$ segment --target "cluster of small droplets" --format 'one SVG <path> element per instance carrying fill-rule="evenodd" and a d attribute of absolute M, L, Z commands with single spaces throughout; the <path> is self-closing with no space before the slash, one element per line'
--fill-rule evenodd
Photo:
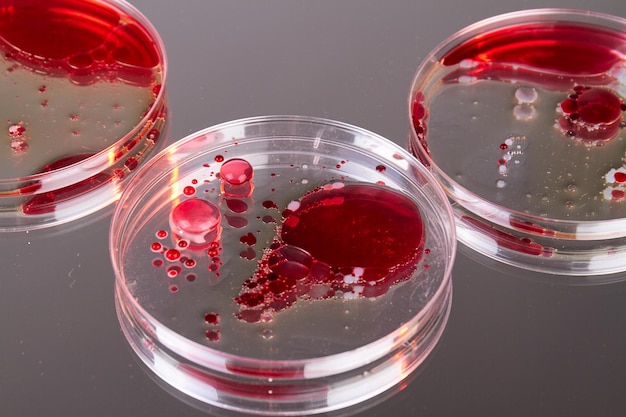
<path fill-rule="evenodd" d="M 173 280 L 181 275 L 184 270 L 190 270 L 196 267 L 197 261 L 186 251 L 189 247 L 189 241 L 183 239 L 177 240 L 173 247 L 169 247 L 161 242 L 171 235 L 165 230 L 158 230 L 155 235 L 158 240 L 151 243 L 150 246 L 151 251 L 162 256 L 151 261 L 154 268 L 160 268 L 165 267 L 167 277 Z M 196 276 L 194 272 L 190 272 L 185 275 L 186 282 L 192 282 L 196 280 Z M 169 286 L 170 292 L 175 293 L 179 291 L 179 285 L 173 281 Z"/>
<path fill-rule="evenodd" d="M 516 119 L 525 121 L 530 120 L 536 115 L 536 110 L 534 104 L 538 98 L 538 94 L 535 88 L 529 87 L 521 87 L 516 89 L 515 94 L 515 99 L 518 101 L 513 110 L 513 113 Z"/>
<path fill-rule="evenodd" d="M 526 136 L 511 136 L 498 146 L 501 151 L 500 157 L 498 160 L 498 173 L 499 177 L 495 184 L 499 188 L 503 188 L 506 186 L 506 182 L 504 178 L 508 175 L 512 166 L 520 164 L 522 155 L 523 155 L 526 141 Z"/>
<path fill-rule="evenodd" d="M 614 201 L 626 201 L 626 164 L 616 169 L 614 168 L 608 171 L 605 175 L 605 188 L 603 192 L 603 196 L 605 200 Z"/>
<path fill-rule="evenodd" d="M 22 121 L 18 123 L 11 123 L 8 129 L 8 132 L 10 140 L 10 145 L 12 149 L 15 154 L 21 154 L 27 151 L 28 147 L 27 138 L 25 134 L 26 130 L 24 126 Z"/>
<path fill-rule="evenodd" d="M 626 103 L 615 93 L 608 89 L 577 85 L 572 90 L 568 96 L 559 103 L 556 110 L 562 115 L 555 124 L 566 136 L 580 140 L 588 144 L 601 145 L 605 142 L 614 139 L 626 125 L 624 115 L 626 111 Z"/>

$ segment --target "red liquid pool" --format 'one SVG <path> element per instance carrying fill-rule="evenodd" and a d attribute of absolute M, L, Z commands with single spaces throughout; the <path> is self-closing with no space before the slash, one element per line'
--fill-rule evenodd
<path fill-rule="evenodd" d="M 422 255 L 424 240 L 424 226 L 419 209 L 411 199 L 387 188 L 373 185 L 333 183 L 312 191 L 296 202 L 292 202 L 283 213 L 284 219 L 280 228 L 280 235 L 260 262 L 254 276 L 245 282 L 243 288 L 236 301 L 241 307 L 238 317 L 243 321 L 254 322 L 261 321 L 264 315 L 284 310 L 292 305 L 300 298 L 311 300 L 333 298 L 377 297 L 385 294 L 393 286 L 411 277 Z"/>

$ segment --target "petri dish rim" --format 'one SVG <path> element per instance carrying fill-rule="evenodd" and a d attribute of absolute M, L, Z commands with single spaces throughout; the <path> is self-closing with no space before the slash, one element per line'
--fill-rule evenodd
<path fill-rule="evenodd" d="M 571 219 L 518 210 L 514 207 L 509 207 L 481 196 L 455 181 L 431 156 L 422 141 L 427 143 L 431 140 L 428 133 L 420 137 L 413 122 L 412 107 L 418 92 L 429 91 L 439 78 L 431 68 L 457 47 L 485 33 L 494 33 L 509 27 L 527 24 L 543 24 L 566 23 L 586 25 L 611 33 L 619 34 L 626 31 L 626 18 L 599 12 L 569 8 L 541 8 L 522 10 L 501 14 L 478 21 L 459 30 L 433 48 L 421 62 L 411 81 L 407 104 L 409 126 L 408 149 L 430 169 L 452 202 L 457 226 L 457 237 L 461 243 L 481 254 L 507 264 L 541 273 L 574 276 L 591 276 L 608 275 L 624 271 L 626 267 L 626 217 L 615 216 L 600 220 Z M 498 243 L 499 236 L 537 243 L 552 253 L 539 256 Z M 428 92 L 424 108 L 428 109 Z M 547 69 L 546 74 L 558 74 Z"/>
<path fill-rule="evenodd" d="M 117 141 L 91 156 L 69 165 L 46 172 L 33 174 L 21 177 L 7 178 L 0 178 L 0 185 L 7 184 L 11 184 L 43 179 L 58 173 L 73 172 L 76 167 L 92 165 L 96 161 L 107 155 L 130 137 L 135 136 L 144 127 L 160 108 L 160 103 L 164 102 L 165 94 L 165 81 L 167 77 L 168 69 L 167 55 L 164 43 L 154 26 L 141 11 L 125 0 L 96 0 L 100 3 L 107 5 L 112 5 L 121 9 L 126 12 L 141 23 L 142 28 L 146 30 L 155 44 L 155 49 L 159 55 L 163 83 L 162 87 L 156 95 L 153 106 L 142 117 L 134 128 Z"/>
<path fill-rule="evenodd" d="M 153 101 L 133 127 L 112 143 L 79 161 L 47 171 L 16 177 L 0 178 L 0 203 L 6 198 L 27 198 L 69 187 L 100 173 L 112 166 L 110 161 L 113 154 L 135 138 L 142 138 L 141 144 L 151 128 L 159 125 L 161 140 L 154 140 L 153 150 L 161 149 L 167 122 L 156 122 L 167 110 L 166 85 L 169 69 L 167 54 L 164 42 L 153 24 L 139 9 L 125 0 L 91 0 L 96 3 L 119 10 L 135 20 L 151 42 L 158 59 L 160 86 L 159 90 L 155 92 Z M 120 193 L 120 184 L 126 183 L 126 175 L 111 188 L 103 191 L 107 196 L 97 198 L 94 205 L 89 204 L 79 213 L 66 213 L 61 217 L 37 219 L 38 215 L 32 215 L 32 220 L 24 219 L 8 224 L 1 223 L 0 232 L 14 232 L 45 228 L 72 221 L 108 206 L 118 198 Z M 24 184 L 35 184 L 39 184 L 38 188 L 31 190 L 27 187 L 23 188 Z M 103 186 L 90 189 L 86 194 L 98 193 Z M 83 197 L 86 193 L 81 193 L 77 196 Z"/>
<path fill-rule="evenodd" d="M 559 22 L 565 14 L 569 18 L 568 22 L 592 23 L 584 19 L 593 18 L 606 23 L 612 23 L 617 28 L 626 29 L 626 19 L 612 15 L 599 12 L 568 8 L 539 8 L 510 12 L 484 19 L 469 25 L 450 36 L 432 49 L 419 66 L 411 82 L 411 90 L 407 100 L 408 120 L 412 120 L 411 105 L 414 99 L 415 86 L 421 83 L 423 74 L 429 65 L 440 60 L 450 50 L 467 40 L 475 36 L 478 31 L 487 32 L 494 29 L 500 29 L 521 24 L 518 19 L 533 18 L 532 22 L 540 23 L 545 22 Z M 410 123 L 410 146 L 419 146 L 419 158 L 424 158 L 437 175 L 444 179 L 443 187 L 455 201 L 459 201 L 451 187 L 458 191 L 458 195 L 463 195 L 483 206 L 490 206 L 497 212 L 506 212 L 516 216 L 520 219 L 527 219 L 540 224 L 547 224 L 557 232 L 569 229 L 580 224 L 593 226 L 598 225 L 610 225 L 616 232 L 614 237 L 626 237 L 626 217 L 622 218 L 603 220 L 570 220 L 533 215 L 497 204 L 474 193 L 456 182 L 444 171 L 437 164 L 423 148 L 418 140 L 413 140 L 417 134 L 412 123 Z M 596 240 L 594 233 L 577 235 L 575 238 L 567 237 L 568 233 L 564 233 L 560 238 L 564 239 L 587 240 Z M 505 227 L 510 227 L 507 214 L 507 222 L 499 221 L 499 216 L 494 216 L 490 221 Z M 472 209 L 473 205 L 463 206 L 479 216 L 478 212 Z"/>
<path fill-rule="evenodd" d="M 181 342 L 189 349 L 185 357 L 201 365 L 212 367 L 218 366 L 220 371 L 231 374 L 250 375 L 245 372 L 239 373 L 232 369 L 227 369 L 225 365 L 234 361 L 244 369 L 279 369 L 300 368 L 306 364 L 340 363 L 347 358 L 351 358 L 353 365 L 349 369 L 365 365 L 377 359 L 409 339 L 414 333 L 405 329 L 420 327 L 419 323 L 447 294 L 451 285 L 451 274 L 456 251 L 456 237 L 452 219 L 453 213 L 446 196 L 428 170 L 424 167 L 406 150 L 379 135 L 362 128 L 345 123 L 322 118 L 288 115 L 275 115 L 244 118 L 215 125 L 191 134 L 179 140 L 160 152 L 140 167 L 122 194 L 112 218 L 109 239 L 109 245 L 115 277 L 117 291 L 122 291 L 122 296 L 131 303 L 131 308 L 148 321 L 154 329 L 172 343 Z M 445 275 L 441 284 L 427 303 L 411 320 L 384 337 L 353 350 L 309 359 L 281 360 L 268 360 L 236 355 L 206 346 L 182 336 L 165 326 L 136 301 L 128 288 L 124 283 L 125 278 L 119 258 L 123 252 L 123 244 L 118 244 L 120 238 L 131 223 L 130 216 L 123 217 L 124 212 L 120 208 L 131 211 L 138 205 L 139 201 L 129 203 L 135 187 L 140 184 L 143 192 L 151 189 L 154 184 L 173 170 L 161 171 L 160 176 L 154 177 L 146 184 L 141 183 L 148 175 L 149 171 L 170 154 L 177 152 L 187 144 L 203 136 L 238 126 L 272 123 L 283 122 L 318 125 L 322 127 L 333 127 L 355 132 L 385 142 L 385 146 L 392 147 L 402 158 L 413 162 L 413 168 L 419 170 L 419 174 L 424 176 L 432 186 L 431 189 L 442 202 L 446 202 L 443 217 L 449 220 L 448 237 L 449 252 L 445 268 Z M 221 138 L 218 147 L 214 142 L 209 146 L 212 151 L 233 145 L 231 139 Z M 378 356 L 364 360 L 359 359 L 365 351 L 381 352 Z M 179 161 L 178 167 L 197 157 L 196 154 L 189 153 Z M 315 378 L 338 374 L 337 370 L 329 370 L 310 377 Z M 237 138 L 237 143 L 242 144 L 259 140 L 258 138 Z M 264 136 L 278 137 L 267 132 Z M 347 144 L 349 148 L 362 149 Z M 294 139 L 290 135 L 282 136 Z"/>

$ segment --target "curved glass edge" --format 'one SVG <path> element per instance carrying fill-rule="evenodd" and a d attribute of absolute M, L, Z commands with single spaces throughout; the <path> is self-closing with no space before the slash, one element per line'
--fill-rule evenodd
<path fill-rule="evenodd" d="M 337 369 L 326 367 L 327 363 L 345 363 L 347 358 L 352 365 L 368 363 L 386 354 L 413 336 L 420 327 L 424 316 L 438 303 L 449 282 L 456 252 L 456 238 L 452 211 L 446 196 L 428 170 L 404 149 L 376 134 L 348 124 L 314 117 L 279 115 L 257 117 L 237 120 L 220 124 L 189 135 L 166 148 L 140 168 L 126 188 L 113 215 L 110 234 L 110 252 L 116 276 L 116 284 L 125 295 L 124 299 L 130 302 L 137 315 L 152 328 L 152 332 L 160 335 L 161 342 L 176 350 L 194 363 L 205 363 L 209 367 L 232 372 L 232 368 L 227 370 L 224 365 L 227 361 L 236 361 L 241 369 L 265 369 L 269 368 L 302 370 L 308 364 L 311 377 L 335 373 Z M 132 197 L 138 189 L 144 194 L 159 178 L 168 175 L 172 162 L 179 166 L 208 148 L 218 149 L 235 141 L 242 143 L 255 137 L 311 135 L 311 131 L 317 134 L 313 137 L 320 140 L 330 135 L 331 140 L 345 140 L 347 136 L 354 139 L 356 133 L 369 140 L 380 141 L 393 150 L 388 162 L 398 164 L 402 161 L 415 161 L 411 166 L 411 173 L 422 188 L 426 187 L 437 201 L 439 210 L 435 214 L 439 216 L 442 232 L 446 238 L 446 268 L 442 283 L 436 290 L 427 304 L 409 323 L 384 337 L 354 351 L 308 360 L 280 361 L 266 361 L 230 355 L 186 339 L 162 325 L 136 302 L 124 284 L 121 255 L 124 251 L 122 237 L 138 226 L 131 224 L 130 216 L 125 216 L 125 212 L 133 212 L 138 202 Z M 395 152 L 403 158 L 392 158 Z M 290 130 L 282 131 L 287 125 Z M 156 178 L 153 172 L 160 172 Z M 315 367 L 316 362 L 323 365 Z"/>
<path fill-rule="evenodd" d="M 154 101 L 134 128 L 113 144 L 91 156 L 75 163 L 49 172 L 34 174 L 19 178 L 0 178 L 0 201 L 4 207 L 0 212 L 0 233 L 42 229 L 67 223 L 97 212 L 109 206 L 120 198 L 122 185 L 133 173 L 125 165 L 126 160 L 133 159 L 140 163 L 162 149 L 167 128 L 166 119 L 167 109 L 166 84 L 168 69 L 167 55 L 164 43 L 153 24 L 136 7 L 124 0 L 98 0 L 104 3 L 120 9 L 138 21 L 154 43 L 155 49 L 159 57 L 161 80 L 161 88 L 156 93 Z M 53 204 L 55 210 L 48 210 L 45 206 L 40 214 L 23 214 L 22 206 L 33 200 L 52 192 L 60 193 L 82 182 L 90 183 L 71 196 Z M 100 175 L 110 177 L 105 181 L 91 181 Z M 160 132 L 157 138 L 151 138 L 151 129 L 156 129 Z M 37 184 L 37 187 L 29 188 L 30 184 Z M 117 162 L 111 163 L 114 154 Z"/>
<path fill-rule="evenodd" d="M 134 352 L 152 373 L 178 391 L 205 404 L 232 411 L 258 415 L 299 416 L 330 412 L 357 405 L 391 390 L 414 373 L 434 349 L 442 335 L 450 313 L 452 296 L 452 284 L 449 280 L 440 299 L 420 331 L 395 349 L 376 361 L 342 374 L 313 378 L 307 378 L 285 381 L 269 379 L 262 380 L 217 372 L 212 369 L 203 368 L 179 355 L 154 340 L 154 336 L 144 322 L 138 321 L 129 308 L 123 292 L 116 284 L 116 311 L 124 334 Z"/>
<path fill-rule="evenodd" d="M 592 24 L 605 28 L 623 31 L 626 27 L 626 19 L 602 13 L 575 9 L 546 8 L 525 10 L 503 14 L 479 21 L 460 30 L 436 46 L 422 62 L 412 80 L 407 102 L 409 126 L 408 147 L 410 152 L 429 168 L 453 203 L 457 225 L 457 237 L 464 245 L 488 257 L 510 265 L 538 272 L 570 276 L 608 275 L 626 271 L 626 218 L 595 221 L 573 221 L 535 216 L 504 207 L 481 198 L 458 184 L 437 166 L 421 142 L 412 122 L 411 106 L 417 91 L 427 90 L 427 86 L 436 81 L 430 74 L 429 68 L 436 63 L 454 47 L 482 33 L 509 26 L 532 22 L 551 22 L 567 20 L 573 22 Z M 529 241 L 535 247 L 528 248 Z"/>

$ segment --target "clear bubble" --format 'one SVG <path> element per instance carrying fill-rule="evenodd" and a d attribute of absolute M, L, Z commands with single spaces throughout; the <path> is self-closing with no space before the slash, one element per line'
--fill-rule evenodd
<path fill-rule="evenodd" d="M 534 106 L 526 104 L 519 104 L 514 107 L 513 112 L 516 119 L 523 121 L 530 120 L 535 117 L 536 113 Z"/>
<path fill-rule="evenodd" d="M 515 97 L 518 103 L 522 104 L 526 103 L 527 104 L 533 103 L 537 100 L 538 96 L 537 89 L 530 87 L 519 87 L 515 92 Z"/>

